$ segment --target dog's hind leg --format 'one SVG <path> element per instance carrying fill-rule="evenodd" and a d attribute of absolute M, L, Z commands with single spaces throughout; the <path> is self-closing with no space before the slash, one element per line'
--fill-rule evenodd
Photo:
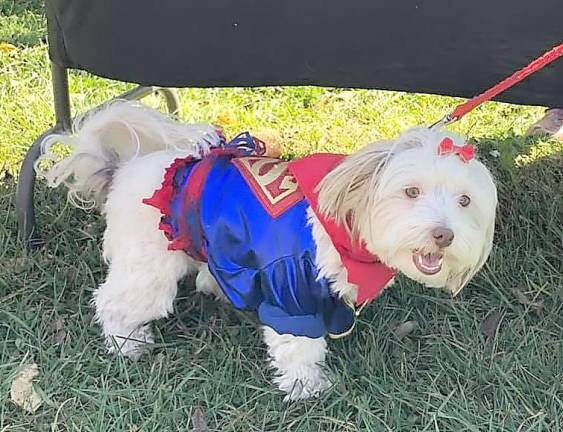
<path fill-rule="evenodd" d="M 109 271 L 106 279 L 95 292 L 93 302 L 96 309 L 96 317 L 102 327 L 109 349 L 113 351 L 117 350 L 131 358 L 137 358 L 148 344 L 153 341 L 149 325 L 150 321 L 167 316 L 172 310 L 177 290 L 177 282 L 191 270 L 196 271 L 197 265 L 182 251 L 167 251 L 168 241 L 158 227 L 160 215 L 159 210 L 142 203 L 142 199 L 151 195 L 161 182 L 164 168 L 169 165 L 174 156 L 153 154 L 128 163 L 119 169 L 115 174 L 105 207 L 107 226 L 104 236 L 104 256 L 109 264 Z"/>
<path fill-rule="evenodd" d="M 164 317 L 172 312 L 174 299 L 177 291 L 177 281 L 183 277 L 188 270 L 187 258 L 177 253 L 167 251 L 159 253 L 155 251 L 146 251 L 150 255 L 143 259 L 139 259 L 135 263 L 119 260 L 112 261 L 108 275 L 105 281 L 94 294 L 94 301 L 97 319 L 101 325 L 108 347 L 110 351 L 118 351 L 130 358 L 135 359 L 154 341 L 150 328 L 150 321 Z"/>

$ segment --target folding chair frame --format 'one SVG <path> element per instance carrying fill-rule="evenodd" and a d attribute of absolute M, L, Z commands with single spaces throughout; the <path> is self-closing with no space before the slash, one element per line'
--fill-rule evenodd
<path fill-rule="evenodd" d="M 16 211 L 20 236 L 29 247 L 34 247 L 41 244 L 42 240 L 39 235 L 36 223 L 34 200 L 34 194 L 36 175 L 34 165 L 42 153 L 41 144 L 48 135 L 56 133 L 72 133 L 71 104 L 69 90 L 67 69 L 52 62 L 51 61 L 52 80 L 54 99 L 54 108 L 56 119 L 55 125 L 40 135 L 28 150 L 22 164 L 18 181 L 16 196 Z M 157 93 L 164 97 L 170 115 L 178 116 L 179 111 L 179 100 L 175 89 L 156 87 L 137 86 L 111 100 L 140 100 L 151 94 Z M 94 110 L 110 102 L 110 100 L 93 109 Z"/>

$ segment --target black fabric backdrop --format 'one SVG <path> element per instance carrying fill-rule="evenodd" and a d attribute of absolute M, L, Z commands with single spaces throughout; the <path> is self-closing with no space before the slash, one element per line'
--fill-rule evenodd
<path fill-rule="evenodd" d="M 51 58 L 60 65 L 89 71 L 100 76 L 147 85 L 189 87 L 287 85 L 313 85 L 401 90 L 471 97 L 494 84 L 563 40 L 563 0 L 189 0 L 47 0 Z M 563 58 L 498 98 L 510 102 L 563 107 Z"/>

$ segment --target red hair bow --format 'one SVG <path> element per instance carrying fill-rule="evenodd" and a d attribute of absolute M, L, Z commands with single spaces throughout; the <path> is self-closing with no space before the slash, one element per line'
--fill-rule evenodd
<path fill-rule="evenodd" d="M 469 144 L 462 146 L 456 146 L 451 138 L 444 138 L 441 142 L 438 147 L 438 155 L 444 155 L 452 153 L 459 156 L 463 163 L 467 163 L 474 158 L 475 151 L 473 146 Z"/>

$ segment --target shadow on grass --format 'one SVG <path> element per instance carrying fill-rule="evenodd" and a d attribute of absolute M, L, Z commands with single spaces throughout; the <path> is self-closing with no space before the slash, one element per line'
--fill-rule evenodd
<path fill-rule="evenodd" d="M 563 143 L 544 137 L 507 136 L 502 138 L 485 138 L 479 142 L 479 150 L 496 179 L 499 199 L 493 252 L 487 263 L 487 269 L 484 273 L 495 293 L 500 298 L 505 300 L 499 302 L 513 311 L 523 313 L 520 302 L 514 295 L 515 290 L 527 291 L 533 297 L 538 296 L 546 300 L 545 316 L 556 316 L 561 308 L 561 265 L 563 230 Z M 493 149 L 502 149 L 499 158 L 493 158 L 488 156 Z M 477 278 L 484 278 L 482 272 Z"/>
<path fill-rule="evenodd" d="M 40 0 L 0 0 L 0 42 L 5 42 L 22 47 L 31 47 L 46 42 L 46 22 L 44 6 L 44 2 Z"/>
<path fill-rule="evenodd" d="M 502 138 L 494 137 L 481 139 L 478 144 L 479 152 L 496 179 L 499 199 L 499 206 L 497 226 L 500 234 L 509 226 L 524 219 L 540 228 L 557 223 L 562 226 L 561 215 L 561 209 L 563 201 L 563 144 L 545 137 L 527 137 L 510 135 Z M 491 157 L 491 153 L 497 149 L 500 153 L 497 158 Z M 546 229 L 541 229 L 541 233 L 546 233 Z"/>

